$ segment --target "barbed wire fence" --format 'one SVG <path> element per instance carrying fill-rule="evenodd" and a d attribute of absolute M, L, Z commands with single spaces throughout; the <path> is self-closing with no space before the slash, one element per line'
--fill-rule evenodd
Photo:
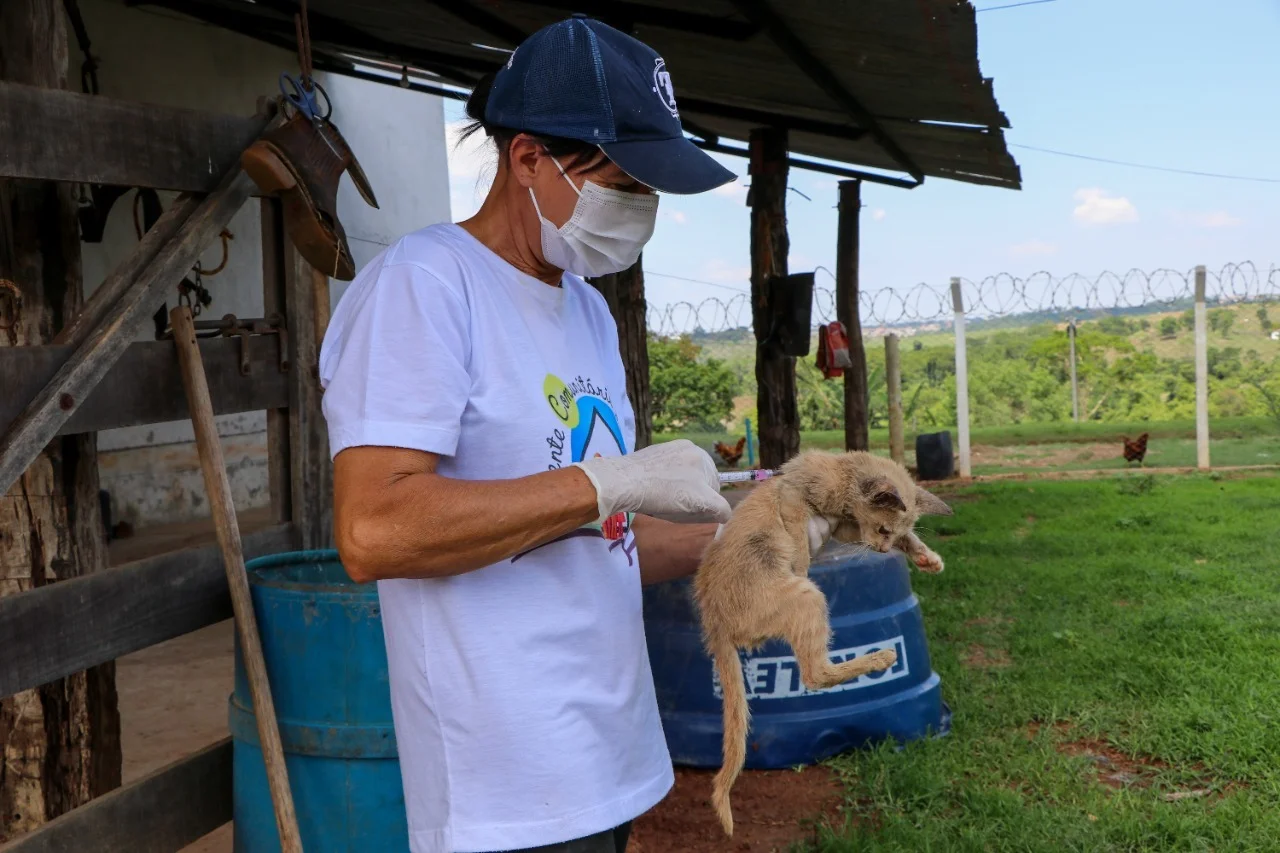
<path fill-rule="evenodd" d="M 969 406 L 966 323 L 1035 314 L 1064 320 L 1079 319 L 1078 315 L 1128 311 L 1194 308 L 1197 468 L 1210 468 L 1207 353 L 1207 306 L 1280 301 L 1280 267 L 1273 263 L 1262 270 L 1254 262 L 1230 263 L 1213 272 L 1200 265 L 1187 271 L 1164 268 L 1148 271 L 1134 269 L 1121 273 L 1107 271 L 1091 276 L 1073 273 L 1060 277 L 1046 271 L 1023 277 L 1001 272 L 976 281 L 956 276 L 944 287 L 922 283 L 903 289 L 887 287 L 859 292 L 859 318 L 863 331 L 882 330 L 888 332 L 921 327 L 952 328 L 956 331 L 956 399 L 959 475 L 971 476 Z M 726 299 L 713 297 L 697 302 L 676 302 L 647 309 L 649 331 L 666 338 L 692 332 L 714 333 L 750 328 L 752 317 L 750 294 L 742 293 Z M 836 320 L 834 288 L 814 285 L 813 327 Z M 1071 350 L 1073 387 L 1075 382 L 1075 346 Z M 1073 389 L 1073 418 L 1080 420 Z M 818 271 L 835 281 L 830 271 L 819 266 Z"/>
<path fill-rule="evenodd" d="M 994 319 L 1024 314 L 1105 311 L 1169 307 L 1195 300 L 1195 270 L 1182 271 L 1164 268 L 1150 271 L 1134 269 L 1121 273 L 1106 271 L 1092 276 L 1076 273 L 1058 276 L 1044 270 L 1022 278 L 1003 272 L 974 281 L 963 277 L 959 279 L 965 315 L 974 320 Z M 951 286 L 921 283 L 905 288 L 884 287 L 859 293 L 860 320 L 863 328 L 906 326 L 953 322 L 954 310 Z M 745 292 L 728 298 L 710 297 L 696 302 L 684 301 L 648 306 L 647 317 L 649 331 L 665 337 L 700 331 L 710 333 L 751 327 L 751 296 Z M 1280 266 L 1272 264 L 1262 271 L 1252 262 L 1227 264 L 1217 271 L 1206 271 L 1206 302 L 1224 303 L 1280 300 Z M 836 320 L 834 288 L 815 284 L 813 310 L 814 326 Z M 817 270 L 834 284 L 834 276 L 822 266 Z"/>

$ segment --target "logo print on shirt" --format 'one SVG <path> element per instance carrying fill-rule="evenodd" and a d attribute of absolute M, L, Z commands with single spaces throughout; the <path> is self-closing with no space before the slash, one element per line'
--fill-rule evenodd
<path fill-rule="evenodd" d="M 543 394 L 551 411 L 560 423 L 546 439 L 550 452 L 549 471 L 589 458 L 626 454 L 626 444 L 607 389 L 580 375 L 567 383 L 555 374 L 547 374 L 543 384 Z M 601 522 L 594 522 L 538 547 L 581 536 L 602 537 L 609 542 L 609 551 L 622 547 L 629 564 L 633 564 L 634 537 L 630 535 L 631 513 L 618 513 Z M 513 557 L 513 561 L 538 548 L 534 548 Z"/>

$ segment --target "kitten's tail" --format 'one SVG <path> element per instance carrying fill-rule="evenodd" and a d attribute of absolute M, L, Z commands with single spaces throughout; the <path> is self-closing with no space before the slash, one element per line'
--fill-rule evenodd
<path fill-rule="evenodd" d="M 712 803 L 726 833 L 731 836 L 733 832 L 733 820 L 729 792 L 745 763 L 747 737 L 749 722 L 749 710 L 744 679 L 736 648 L 731 644 L 725 644 L 713 652 L 722 690 L 724 718 L 723 725 L 723 757 L 721 769 L 717 773 L 713 781 Z"/>

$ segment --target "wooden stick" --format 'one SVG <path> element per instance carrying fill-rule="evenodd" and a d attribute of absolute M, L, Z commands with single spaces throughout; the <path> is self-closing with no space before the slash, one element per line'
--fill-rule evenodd
<path fill-rule="evenodd" d="M 184 383 L 204 479 L 223 559 L 245 665 L 283 853 L 302 853 L 299 829 L 291 795 L 286 765 L 249 588 L 242 547 L 228 476 L 211 404 L 211 400 L 189 308 L 179 305 L 169 313 L 184 377 Z"/>
<path fill-rule="evenodd" d="M 311 274 L 311 281 L 314 293 L 316 338 L 317 347 L 322 342 L 330 319 L 331 311 L 330 279 L 325 273 L 312 267 Z"/>
<path fill-rule="evenodd" d="M 106 315 L 153 262 L 161 250 L 172 240 L 199 205 L 202 199 L 191 195 L 181 195 L 145 234 L 135 248 L 92 293 L 76 316 L 53 338 L 53 343 L 79 345 L 103 320 Z"/>

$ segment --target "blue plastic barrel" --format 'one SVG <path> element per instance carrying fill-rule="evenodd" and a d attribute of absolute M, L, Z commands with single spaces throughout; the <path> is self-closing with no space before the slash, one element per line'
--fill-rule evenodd
<path fill-rule="evenodd" d="M 304 849 L 310 853 L 408 850 L 408 833 L 390 701 L 387 660 L 376 587 L 351 583 L 334 550 L 288 552 L 256 559 L 247 564 L 249 582 Z M 245 670 L 237 636 L 234 691 L 230 699 L 230 729 L 233 740 L 233 796 L 234 848 L 235 853 L 275 853 L 281 849 Z"/>
<path fill-rule="evenodd" d="M 842 752 L 887 739 L 903 741 L 949 733 L 950 711 L 942 700 L 940 678 L 932 669 L 919 603 L 911 588 L 907 560 L 899 553 L 881 554 L 831 541 L 812 563 L 809 575 L 827 597 L 833 633 L 830 647 L 832 660 L 844 660 L 886 648 L 895 648 L 899 659 L 892 669 L 860 677 L 835 688 L 814 692 L 803 687 L 791 648 L 785 641 L 771 640 L 752 653 L 741 652 L 748 690 L 751 718 L 746 767 L 764 769 L 811 764 Z M 694 767 L 719 767 L 722 756 L 722 708 L 718 680 L 711 659 L 704 651 L 689 581 L 682 579 L 644 588 L 644 615 L 648 649 L 665 736 L 674 763 Z"/>

